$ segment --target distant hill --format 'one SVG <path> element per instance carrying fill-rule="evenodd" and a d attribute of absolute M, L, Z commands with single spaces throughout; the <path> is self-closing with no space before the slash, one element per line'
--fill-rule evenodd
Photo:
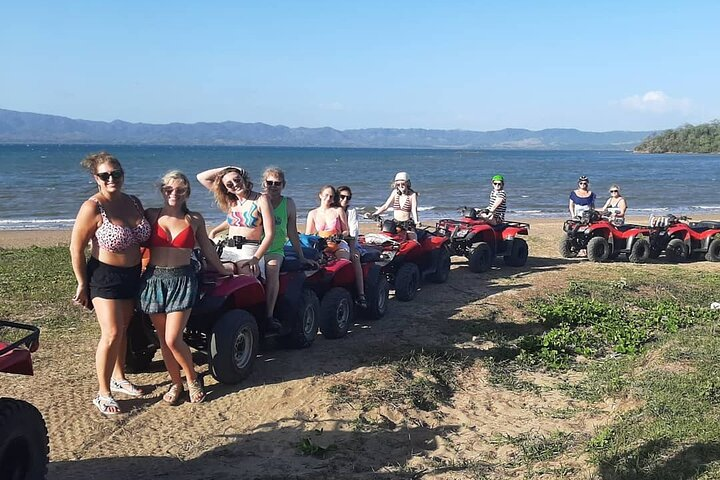
<path fill-rule="evenodd" d="M 184 124 L 180 123 L 160 124 L 130 123 L 118 120 L 108 122 L 77 120 L 60 116 L 20 112 L 0 109 L 0 143 L 117 144 L 255 146 L 403 148 L 489 148 L 532 149 L 607 149 L 630 150 L 652 132 L 613 131 L 609 132 L 585 132 L 574 129 L 548 129 L 537 131 L 522 129 L 509 129 L 486 131 L 373 128 L 348 130 L 338 130 L 331 128 L 294 128 L 256 123 L 225 122 Z"/>
<path fill-rule="evenodd" d="M 644 140 L 641 144 L 635 147 L 634 151 L 640 153 L 720 153 L 720 120 L 716 120 L 712 122 L 695 126 L 691 125 L 685 125 L 675 129 L 665 131 L 661 133 L 652 135 Z"/>

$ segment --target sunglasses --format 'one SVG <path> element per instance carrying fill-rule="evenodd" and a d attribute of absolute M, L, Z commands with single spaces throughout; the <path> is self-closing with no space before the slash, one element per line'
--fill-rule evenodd
<path fill-rule="evenodd" d="M 169 195 L 175 192 L 176 195 L 180 195 L 181 196 L 186 194 L 187 192 L 187 188 L 185 187 L 175 187 L 177 188 L 169 187 L 162 187 L 161 190 L 163 194 Z"/>
<path fill-rule="evenodd" d="M 501 182 L 493 182 L 493 186 L 494 185 L 500 186 L 504 184 Z"/>
<path fill-rule="evenodd" d="M 340 194 L 339 197 L 340 199 L 345 200 L 350 200 L 352 197 L 352 195 L 346 195 Z"/>
<path fill-rule="evenodd" d="M 580 182 L 577 184 L 582 185 L 588 185 L 588 182 Z"/>
<path fill-rule="evenodd" d="M 395 185 L 398 186 L 405 186 L 406 184 L 406 182 L 396 182 Z"/>
<path fill-rule="evenodd" d="M 283 183 L 282 181 L 278 181 L 266 180 L 265 182 L 266 186 L 270 187 L 271 186 L 275 186 L 279 187 L 283 185 Z"/>
<path fill-rule="evenodd" d="M 224 184 L 224 185 L 228 190 L 233 189 L 237 187 L 244 187 L 244 182 L 241 180 L 235 181 L 231 180 Z"/>
<path fill-rule="evenodd" d="M 108 182 L 111 178 L 115 181 L 119 180 L 124 176 L 124 172 L 121 170 L 113 170 L 115 171 L 107 172 L 103 172 L 95 174 L 98 178 L 99 178 L 104 182 Z"/>
<path fill-rule="evenodd" d="M 609 190 L 609 193 L 619 193 L 619 190 L 613 189 L 614 190 Z"/>

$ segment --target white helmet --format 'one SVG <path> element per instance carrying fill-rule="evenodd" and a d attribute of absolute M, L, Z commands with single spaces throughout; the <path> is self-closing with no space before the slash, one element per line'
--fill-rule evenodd
<path fill-rule="evenodd" d="M 398 172 L 396 175 L 394 180 L 397 181 L 404 181 L 406 182 L 410 180 L 409 174 L 406 172 Z"/>

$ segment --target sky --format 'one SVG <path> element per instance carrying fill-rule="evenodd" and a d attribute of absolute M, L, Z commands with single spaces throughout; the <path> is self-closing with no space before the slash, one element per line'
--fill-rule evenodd
<path fill-rule="evenodd" d="M 697 124 L 720 118 L 720 63 L 718 59 L 720 2 L 710 1 L 498 1 L 256 1 L 71 1 L 0 1 L 0 108 L 92 120 L 158 123 L 240 121 L 295 127 L 372 128 L 418 128 L 475 130 L 569 128 L 591 131 L 668 129 L 687 123 Z"/>

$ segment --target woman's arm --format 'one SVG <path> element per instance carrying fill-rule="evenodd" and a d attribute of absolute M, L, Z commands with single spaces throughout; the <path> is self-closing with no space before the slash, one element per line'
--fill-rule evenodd
<path fill-rule="evenodd" d="M 353 206 L 346 211 L 348 222 L 348 230 L 351 237 L 357 238 L 359 235 L 359 223 L 357 215 L 357 211 Z"/>
<path fill-rule="evenodd" d="M 590 197 L 590 208 L 594 210 L 595 208 L 595 204 L 596 196 L 594 192 L 591 192 Z"/>
<path fill-rule="evenodd" d="M 73 298 L 74 302 L 90 309 L 91 302 L 88 294 L 87 275 L 86 273 L 87 263 L 85 255 L 85 249 L 89 241 L 95 233 L 98 227 L 98 207 L 96 203 L 91 200 L 87 200 L 81 205 L 74 224 L 71 236 L 70 249 L 72 266 L 77 282 L 77 287 L 76 292 Z"/>
<path fill-rule="evenodd" d="M 305 234 L 310 235 L 316 233 L 314 230 L 315 226 L 315 217 L 316 211 L 317 210 L 313 209 L 308 214 L 306 222 Z"/>
<path fill-rule="evenodd" d="M 417 208 L 418 208 L 417 201 L 417 193 L 413 193 L 410 198 L 411 200 L 411 214 L 414 221 L 416 225 L 420 223 Z"/>
<path fill-rule="evenodd" d="M 257 201 L 261 214 L 264 237 L 261 242 L 259 247 L 254 256 L 256 257 L 258 261 L 262 258 L 273 242 L 275 229 L 275 225 L 274 210 L 270 201 L 267 195 L 261 194 Z"/>
<path fill-rule="evenodd" d="M 570 196 L 569 202 L 568 209 L 569 207 L 570 216 L 572 219 L 575 215 L 575 204 L 571 197 Z"/>
<path fill-rule="evenodd" d="M 338 218 L 340 219 L 341 227 L 341 234 L 344 236 L 349 236 L 349 232 L 348 221 L 347 215 L 344 209 L 340 207 L 335 207 L 337 208 Z"/>
<path fill-rule="evenodd" d="M 227 168 L 238 168 L 240 167 L 226 166 L 211 169 L 198 173 L 196 177 L 199 182 L 206 188 L 209 190 L 213 190 L 214 182 L 218 174 L 223 170 Z"/>
<path fill-rule="evenodd" d="M 605 203 L 602 208 L 601 211 L 605 212 L 610 205 L 612 198 L 609 198 Z"/>
<path fill-rule="evenodd" d="M 221 223 L 216 226 L 210 231 L 209 236 L 210 239 L 213 239 L 222 232 L 226 230 L 229 230 L 229 225 L 226 220 L 221 222 Z"/>
<path fill-rule="evenodd" d="M 222 263 L 217 253 L 215 246 L 211 241 L 207 234 L 205 221 L 201 214 L 195 212 L 191 212 L 190 216 L 192 223 L 192 227 L 195 233 L 195 238 L 200 249 L 208 263 L 215 271 L 222 273 L 233 273 L 231 269 L 227 269 Z"/>
<path fill-rule="evenodd" d="M 394 199 L 396 193 L 393 190 L 389 196 L 387 200 L 381 207 L 377 208 L 373 215 L 379 215 L 379 214 L 384 212 L 391 206 Z"/>

